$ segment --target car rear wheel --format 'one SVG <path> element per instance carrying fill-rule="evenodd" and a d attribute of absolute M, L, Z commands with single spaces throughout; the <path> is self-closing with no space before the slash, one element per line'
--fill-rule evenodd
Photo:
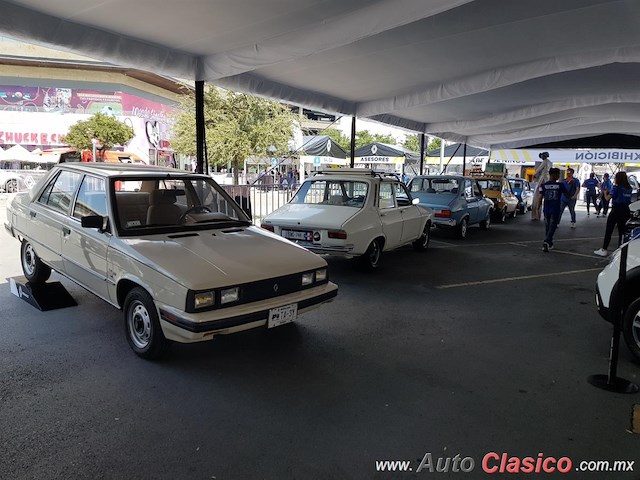
<path fill-rule="evenodd" d="M 501 223 L 506 223 L 507 213 L 506 207 L 504 208 L 498 212 L 498 221 Z"/>
<path fill-rule="evenodd" d="M 623 333 L 627 346 L 636 358 L 640 361 L 640 297 L 633 302 L 629 306 L 626 310 L 623 321 Z"/>
<path fill-rule="evenodd" d="M 360 261 L 362 266 L 368 270 L 372 270 L 376 269 L 379 265 L 382 252 L 382 245 L 380 239 L 374 239 L 369 246 L 365 254 L 360 257 Z"/>
<path fill-rule="evenodd" d="M 51 272 L 51 268 L 44 264 L 39 258 L 35 252 L 32 245 L 27 240 L 23 240 L 21 247 L 21 262 L 24 275 L 29 282 L 38 284 L 46 282 L 50 276 Z"/>
<path fill-rule="evenodd" d="M 517 207 L 510 215 L 511 218 L 515 218 L 517 215 L 518 211 Z"/>
<path fill-rule="evenodd" d="M 462 239 L 466 238 L 467 234 L 468 226 L 468 218 L 464 217 L 458 226 L 457 231 L 459 238 L 463 238 Z"/>
<path fill-rule="evenodd" d="M 124 312 L 125 330 L 128 342 L 133 351 L 142 358 L 149 359 L 155 359 L 159 358 L 164 354 L 168 347 L 169 343 L 164 336 L 160 324 L 157 310 L 152 298 L 147 291 L 140 287 L 135 287 L 126 296 L 124 304 Z"/>
<path fill-rule="evenodd" d="M 431 225 L 430 222 L 427 222 L 420 238 L 413 242 L 413 246 L 415 250 L 425 250 L 429 247 Z"/>
<path fill-rule="evenodd" d="M 5 192 L 10 193 L 16 193 L 18 190 L 17 184 L 17 180 L 13 179 L 6 181 L 5 188 Z"/>

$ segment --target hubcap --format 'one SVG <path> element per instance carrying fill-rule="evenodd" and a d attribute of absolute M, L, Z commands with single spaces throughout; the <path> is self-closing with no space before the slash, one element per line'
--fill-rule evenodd
<path fill-rule="evenodd" d="M 380 252 L 378 242 L 374 241 L 371 246 L 370 261 L 371 265 L 376 266 L 379 260 Z"/>
<path fill-rule="evenodd" d="M 461 224 L 461 234 L 464 238 L 466 236 L 467 228 L 467 223 L 464 219 Z"/>
<path fill-rule="evenodd" d="M 24 254 L 23 265 L 25 272 L 29 275 L 33 275 L 35 271 L 35 253 L 31 244 L 27 244 L 25 248 Z"/>
<path fill-rule="evenodd" d="M 640 311 L 638 312 L 637 312 L 632 324 L 632 332 L 634 340 L 639 347 L 640 347 Z"/>
<path fill-rule="evenodd" d="M 423 247 L 427 247 L 429 243 L 429 239 L 430 229 L 429 225 L 427 225 L 423 233 L 423 238 L 422 245 Z"/>
<path fill-rule="evenodd" d="M 146 348 L 149 344 L 151 333 L 151 320 L 148 312 L 144 305 L 140 302 L 136 301 L 130 307 L 127 320 L 129 335 L 135 346 L 141 349 Z"/>

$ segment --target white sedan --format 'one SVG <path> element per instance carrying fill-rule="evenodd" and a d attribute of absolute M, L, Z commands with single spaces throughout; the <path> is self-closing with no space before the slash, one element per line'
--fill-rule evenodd
<path fill-rule="evenodd" d="M 394 249 L 411 243 L 417 251 L 428 248 L 432 223 L 432 212 L 430 208 L 420 206 L 417 199 L 413 199 L 404 184 L 394 176 L 384 175 L 365 169 L 340 169 L 318 174 L 305 181 L 289 203 L 265 217 L 261 226 L 316 253 L 353 257 L 359 257 L 364 266 L 374 270 L 379 264 L 382 252 Z"/>
<path fill-rule="evenodd" d="M 335 297 L 338 287 L 329 280 L 325 260 L 251 224 L 243 211 L 210 177 L 175 170 L 124 164 L 65 163 L 55 167 L 30 193 L 18 194 L 7 211 L 6 230 L 21 241 L 21 259 L 25 277 L 32 283 L 46 282 L 53 268 L 124 312 L 125 329 L 128 342 L 135 353 L 145 358 L 156 358 L 164 352 L 170 341 L 196 342 L 257 327 L 275 327 L 295 320 L 297 315 Z"/>

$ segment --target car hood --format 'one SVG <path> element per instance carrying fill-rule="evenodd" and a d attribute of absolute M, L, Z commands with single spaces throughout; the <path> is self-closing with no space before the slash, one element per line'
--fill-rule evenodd
<path fill-rule="evenodd" d="M 264 223 L 286 227 L 302 227 L 326 229 L 335 229 L 339 228 L 348 220 L 361 210 L 360 208 L 330 205 L 291 204 L 287 204 L 265 217 Z"/>
<path fill-rule="evenodd" d="M 324 267 L 327 263 L 324 259 L 276 235 L 255 227 L 200 231 L 178 234 L 153 235 L 148 237 L 122 240 L 123 246 L 131 256 L 191 289 L 200 290 L 261 280 Z"/>

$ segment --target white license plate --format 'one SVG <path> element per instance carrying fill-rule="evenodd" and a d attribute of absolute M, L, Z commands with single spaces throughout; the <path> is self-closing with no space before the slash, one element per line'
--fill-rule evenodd
<path fill-rule="evenodd" d="M 269 310 L 268 324 L 268 328 L 273 328 L 285 324 L 293 322 L 297 316 L 297 304 L 292 304 L 274 308 Z"/>
<path fill-rule="evenodd" d="M 288 239 L 294 240 L 298 240 L 311 241 L 312 239 L 312 232 L 308 231 L 283 230 L 282 231 L 282 236 Z"/>

